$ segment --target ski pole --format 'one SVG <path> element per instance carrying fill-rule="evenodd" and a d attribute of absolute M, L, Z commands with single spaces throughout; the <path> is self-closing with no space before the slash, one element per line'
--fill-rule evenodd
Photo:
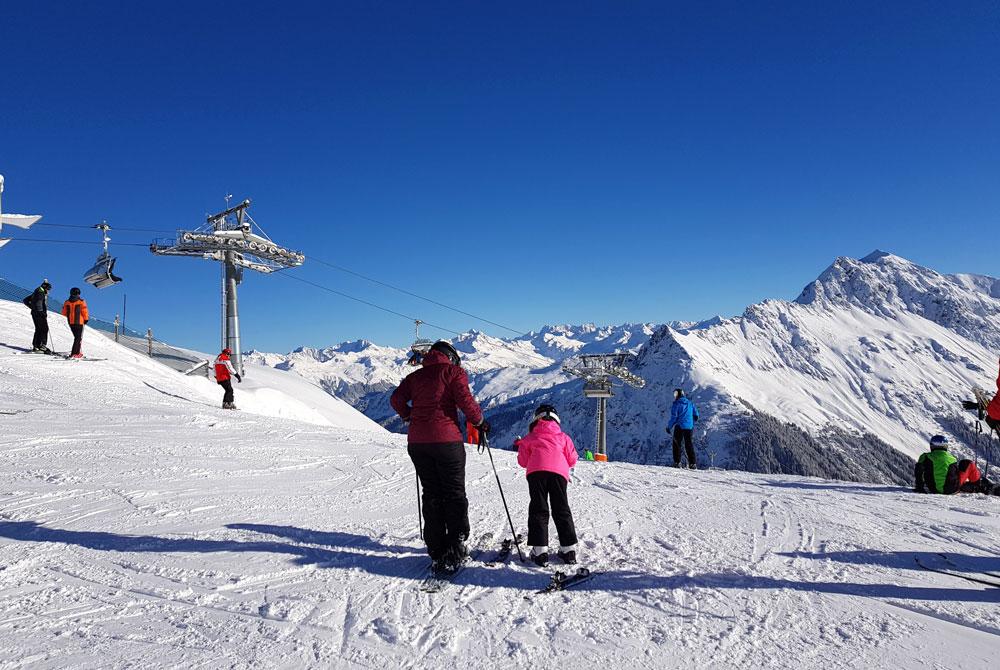
<path fill-rule="evenodd" d="M 419 474 L 415 473 L 417 493 L 418 526 L 421 540 L 423 540 L 422 525 L 422 519 L 421 496 Z"/>
<path fill-rule="evenodd" d="M 976 421 L 976 433 L 974 441 L 975 463 L 978 470 L 979 467 L 979 463 L 981 447 L 981 439 L 982 429 L 980 421 Z M 988 473 L 988 467 L 989 461 L 988 457 L 984 455 L 987 473 Z"/>
<path fill-rule="evenodd" d="M 479 443 L 480 453 L 485 449 L 489 457 L 490 461 L 498 486 L 501 498 L 508 520 L 517 552 L 521 562 L 525 561 L 512 520 L 502 487 L 502 485 L 496 469 L 489 444 L 488 436 L 485 431 L 481 431 Z"/>

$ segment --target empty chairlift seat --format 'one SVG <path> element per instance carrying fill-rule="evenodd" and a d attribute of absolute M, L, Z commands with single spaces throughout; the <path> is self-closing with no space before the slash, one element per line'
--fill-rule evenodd
<path fill-rule="evenodd" d="M 106 222 L 94 226 L 102 232 L 103 251 L 98 257 L 96 263 L 84 275 L 84 280 L 89 284 L 99 289 L 111 286 L 122 281 L 123 279 L 113 274 L 113 271 L 116 259 L 111 256 L 108 250 L 108 244 L 110 240 L 107 232 L 110 228 Z"/>
<path fill-rule="evenodd" d="M 104 253 L 99 256 L 95 265 L 86 272 L 83 279 L 89 284 L 99 289 L 111 286 L 122 281 L 122 278 L 115 275 L 113 271 L 116 259 L 106 253 Z"/>

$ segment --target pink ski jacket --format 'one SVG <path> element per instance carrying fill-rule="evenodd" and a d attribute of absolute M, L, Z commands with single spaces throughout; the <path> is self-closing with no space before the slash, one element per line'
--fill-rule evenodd
<path fill-rule="evenodd" d="M 575 465 L 578 459 L 574 443 L 570 437 L 562 432 L 558 422 L 540 419 L 530 434 L 514 443 L 518 449 L 518 463 L 527 470 L 526 475 L 541 471 L 559 474 L 569 481 L 569 469 Z"/>

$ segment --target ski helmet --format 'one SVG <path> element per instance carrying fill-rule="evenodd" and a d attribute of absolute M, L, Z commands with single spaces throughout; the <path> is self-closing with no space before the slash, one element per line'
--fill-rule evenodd
<path fill-rule="evenodd" d="M 683 389 L 679 388 L 675 388 L 674 391 L 674 396 L 675 400 L 685 396 Z"/>
<path fill-rule="evenodd" d="M 41 284 L 41 288 L 42 288 L 47 291 L 51 289 L 52 287 L 48 279 L 43 279 L 42 283 Z"/>
<path fill-rule="evenodd" d="M 557 423 L 561 423 L 560 419 L 554 406 L 550 404 L 541 404 L 535 411 L 533 417 L 533 423 L 543 419 L 552 420 Z"/>
<path fill-rule="evenodd" d="M 73 287 L 70 291 L 70 295 L 73 296 L 78 296 L 81 294 L 81 290 L 77 287 Z"/>
<path fill-rule="evenodd" d="M 445 340 L 440 340 L 431 345 L 431 350 L 445 354 L 454 365 L 460 365 L 461 361 L 458 351 L 451 343 Z"/>
<path fill-rule="evenodd" d="M 224 354 L 226 355 L 230 355 L 233 353 L 232 352 L 231 348 L 227 347 L 222 350 L 223 355 Z"/>
<path fill-rule="evenodd" d="M 948 438 L 942 435 L 934 435 L 930 441 L 930 445 L 932 450 L 947 450 L 949 447 L 949 442 Z"/>

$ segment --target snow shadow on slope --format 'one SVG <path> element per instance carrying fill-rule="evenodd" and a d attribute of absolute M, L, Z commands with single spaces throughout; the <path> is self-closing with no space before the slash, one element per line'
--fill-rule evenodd
<path fill-rule="evenodd" d="M 809 593 L 817 593 L 901 600 L 960 602 L 1000 603 L 1000 589 L 918 587 L 895 584 L 797 581 L 782 578 L 738 573 L 708 573 L 697 575 L 680 574 L 671 576 L 646 574 L 623 570 L 600 572 L 595 579 L 574 587 L 574 591 L 631 592 L 637 591 L 682 589 L 692 591 L 700 589 L 745 591 L 750 590 L 790 590 Z M 916 568 L 910 552 L 910 564 Z"/>
<path fill-rule="evenodd" d="M 912 493 L 910 488 L 899 486 L 881 486 L 865 484 L 852 485 L 848 483 L 839 484 L 828 482 L 790 481 L 769 480 L 766 485 L 781 488 L 799 489 L 804 491 L 813 490 L 825 490 L 864 495 L 872 495 L 884 493 Z"/>
<path fill-rule="evenodd" d="M 917 560 L 927 565 L 939 565 L 945 556 L 948 563 L 945 567 L 951 571 L 977 574 L 1000 573 L 1000 556 L 977 556 L 961 554 L 943 554 L 939 552 L 889 551 L 858 550 L 858 551 L 812 552 L 779 552 L 777 555 L 793 558 L 828 560 L 856 565 L 875 566 L 895 569 L 912 570 L 921 570 Z"/>
<path fill-rule="evenodd" d="M 234 524 L 233 528 L 255 530 L 262 528 L 282 531 L 276 534 L 294 531 L 300 533 L 302 538 L 318 538 L 314 543 L 356 548 L 355 551 L 327 549 L 273 541 L 244 541 L 128 535 L 99 531 L 80 531 L 51 528 L 32 521 L 0 521 L 0 537 L 26 542 L 47 542 L 72 545 L 99 551 L 147 553 L 269 553 L 290 555 L 298 565 L 320 564 L 324 567 L 351 568 L 357 567 L 371 573 L 385 576 L 416 578 L 427 565 L 427 559 L 417 548 L 383 545 L 365 536 L 339 532 L 329 533 L 277 526 L 256 526 L 249 524 Z M 376 555 L 360 553 L 365 550 L 384 552 L 390 555 Z"/>
<path fill-rule="evenodd" d="M 281 537 L 299 542 L 336 547 L 346 547 L 365 550 L 388 552 L 400 554 L 408 554 L 420 551 L 415 547 L 399 545 L 384 545 L 368 537 L 339 531 L 320 531 L 291 526 L 244 523 L 226 524 L 229 529 L 242 530 Z"/>
<path fill-rule="evenodd" d="M 50 528 L 31 521 L 0 521 L 0 537 L 26 542 L 44 542 L 73 545 L 98 551 L 149 553 L 269 553 L 290 555 L 298 565 L 315 565 L 325 568 L 356 569 L 375 575 L 417 581 L 425 575 L 428 561 L 422 550 L 414 547 L 384 545 L 368 537 L 342 532 L 315 531 L 293 527 L 250 524 L 230 524 L 228 528 L 263 533 L 316 544 L 351 548 L 355 551 L 305 546 L 274 541 L 253 542 L 115 534 L 101 531 L 79 531 Z M 1000 589 L 949 588 L 838 582 L 802 582 L 773 577 L 732 573 L 658 575 L 630 570 L 598 571 L 595 579 L 575 587 L 573 591 L 613 593 L 681 589 L 789 590 L 869 597 L 910 600 L 1000 603 Z M 541 588 L 547 579 L 546 573 L 529 572 L 470 566 L 455 579 L 458 585 L 499 587 L 530 592 Z M 933 555 L 928 552 L 861 552 L 818 554 L 796 552 L 782 555 L 799 558 L 827 558 L 850 563 L 918 570 L 912 558 Z M 952 555 L 951 559 L 968 571 L 980 572 L 1000 569 L 1000 558 L 962 555 Z M 377 556 L 363 551 L 387 552 Z"/>

